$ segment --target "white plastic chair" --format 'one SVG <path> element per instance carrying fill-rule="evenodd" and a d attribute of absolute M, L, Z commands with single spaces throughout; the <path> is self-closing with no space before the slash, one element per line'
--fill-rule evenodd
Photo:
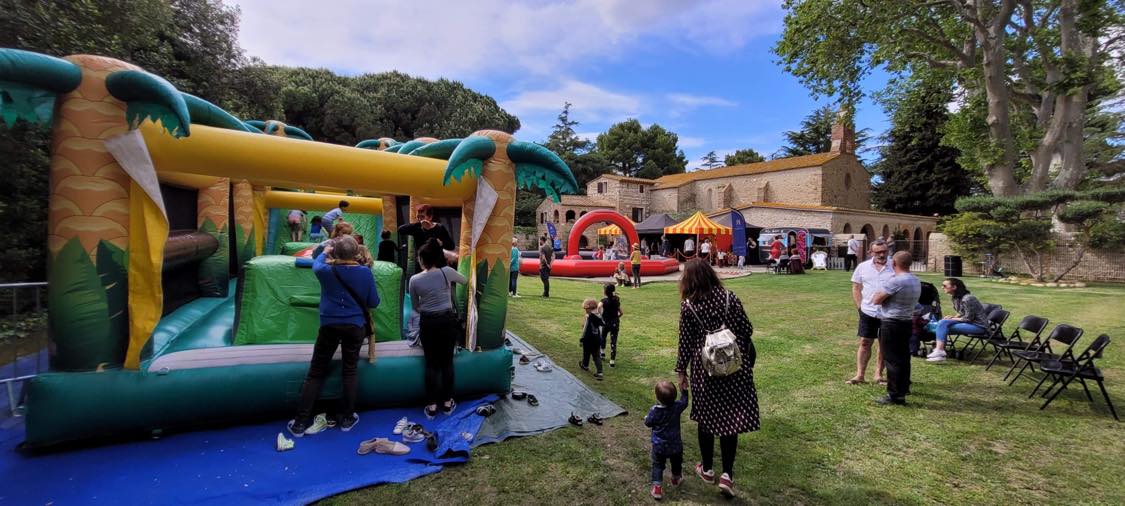
<path fill-rule="evenodd" d="M 828 255 L 823 251 L 816 251 L 810 257 L 813 263 L 812 270 L 827 270 L 827 259 Z"/>

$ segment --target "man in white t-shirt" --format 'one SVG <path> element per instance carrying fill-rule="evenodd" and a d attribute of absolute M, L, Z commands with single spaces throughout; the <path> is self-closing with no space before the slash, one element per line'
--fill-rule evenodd
<path fill-rule="evenodd" d="M 695 243 L 690 237 L 685 240 L 684 245 L 683 252 L 685 256 L 693 256 L 695 249 Z"/>
<path fill-rule="evenodd" d="M 895 273 L 888 263 L 888 246 L 882 239 L 876 239 L 869 248 L 869 259 L 859 264 L 852 275 L 852 297 L 859 313 L 858 330 L 858 346 L 856 364 L 856 374 L 845 383 L 852 384 L 860 384 L 865 383 L 866 370 L 871 354 L 872 345 L 879 336 L 880 320 L 878 316 L 878 306 L 872 300 L 873 296 L 882 289 L 883 282 L 894 277 Z M 884 383 L 883 348 L 879 347 L 876 359 L 876 383 Z"/>
<path fill-rule="evenodd" d="M 845 270 L 851 271 L 858 265 L 858 257 L 862 247 L 861 241 L 853 234 L 847 243 L 847 251 L 845 257 Z"/>

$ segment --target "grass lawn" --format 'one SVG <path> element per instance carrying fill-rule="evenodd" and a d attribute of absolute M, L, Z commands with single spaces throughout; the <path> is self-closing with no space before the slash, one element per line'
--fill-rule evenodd
<path fill-rule="evenodd" d="M 758 358 L 755 374 L 761 405 L 763 430 L 740 437 L 734 482 L 741 502 L 782 504 L 951 503 L 968 504 L 1061 503 L 1125 504 L 1125 426 L 1112 419 L 1097 391 L 1093 406 L 1072 387 L 1043 412 L 1039 401 L 1026 399 L 1035 382 L 1024 377 L 1011 388 L 999 380 L 1007 367 L 985 371 L 983 364 L 913 362 L 913 394 L 907 407 L 880 407 L 871 402 L 884 391 L 875 385 L 847 386 L 842 382 L 854 372 L 855 314 L 846 272 L 814 272 L 804 276 L 754 276 L 726 282 L 743 300 L 754 327 Z M 579 370 L 576 375 L 630 412 L 599 427 L 571 428 L 476 449 L 470 463 L 404 484 L 365 489 L 329 499 L 330 504 L 577 504 L 631 504 L 648 502 L 649 446 L 642 418 L 654 401 L 651 387 L 657 379 L 673 379 L 679 299 L 674 284 L 660 283 L 622 292 L 624 310 L 618 366 L 600 382 Z M 966 278 L 969 288 L 985 302 L 1001 303 L 1012 312 L 1009 329 L 1028 313 L 1086 328 L 1079 349 L 1103 332 L 1115 338 L 1102 361 L 1111 395 L 1120 413 L 1125 411 L 1125 287 L 1103 286 L 1064 290 L 1013 286 Z M 580 354 L 578 339 L 582 298 L 600 296 L 600 285 L 555 280 L 549 301 L 533 296 L 540 288 L 537 278 L 521 278 L 522 297 L 511 304 L 508 327 L 574 373 Z M 664 502 L 721 502 L 717 489 L 691 477 L 678 489 L 666 489 Z M 699 456 L 694 423 L 685 419 L 685 468 L 691 469 Z M 923 278 L 938 284 L 937 275 Z"/>

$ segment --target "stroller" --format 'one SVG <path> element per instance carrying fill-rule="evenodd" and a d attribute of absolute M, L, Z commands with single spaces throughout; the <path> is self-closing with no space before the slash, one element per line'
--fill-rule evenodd
<path fill-rule="evenodd" d="M 931 283 L 921 281 L 921 293 L 913 314 L 913 329 L 909 345 L 910 354 L 919 357 L 926 357 L 932 349 L 927 348 L 933 346 L 936 336 L 930 329 L 930 323 L 940 320 L 943 316 L 937 288 Z"/>

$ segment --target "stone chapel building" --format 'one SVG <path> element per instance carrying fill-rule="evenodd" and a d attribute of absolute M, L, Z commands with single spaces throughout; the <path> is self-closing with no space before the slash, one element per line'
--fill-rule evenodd
<path fill-rule="evenodd" d="M 732 209 L 742 212 L 747 223 L 759 227 L 797 227 L 826 229 L 835 234 L 862 234 L 871 239 L 902 231 L 908 240 L 925 241 L 936 228 L 937 218 L 875 211 L 870 206 L 870 175 L 855 156 L 855 131 L 838 123 L 833 128 L 830 152 L 663 176 L 655 180 L 606 174 L 588 182 L 585 195 L 565 195 L 559 204 L 547 199 L 537 207 L 537 226 L 540 234 L 546 234 L 546 222 L 554 222 L 564 245 L 572 223 L 580 216 L 594 209 L 612 209 L 639 223 L 654 213 L 683 214 L 700 210 L 709 214 L 717 214 Z M 583 244 L 595 244 L 597 232 L 592 227 L 583 233 Z"/>

